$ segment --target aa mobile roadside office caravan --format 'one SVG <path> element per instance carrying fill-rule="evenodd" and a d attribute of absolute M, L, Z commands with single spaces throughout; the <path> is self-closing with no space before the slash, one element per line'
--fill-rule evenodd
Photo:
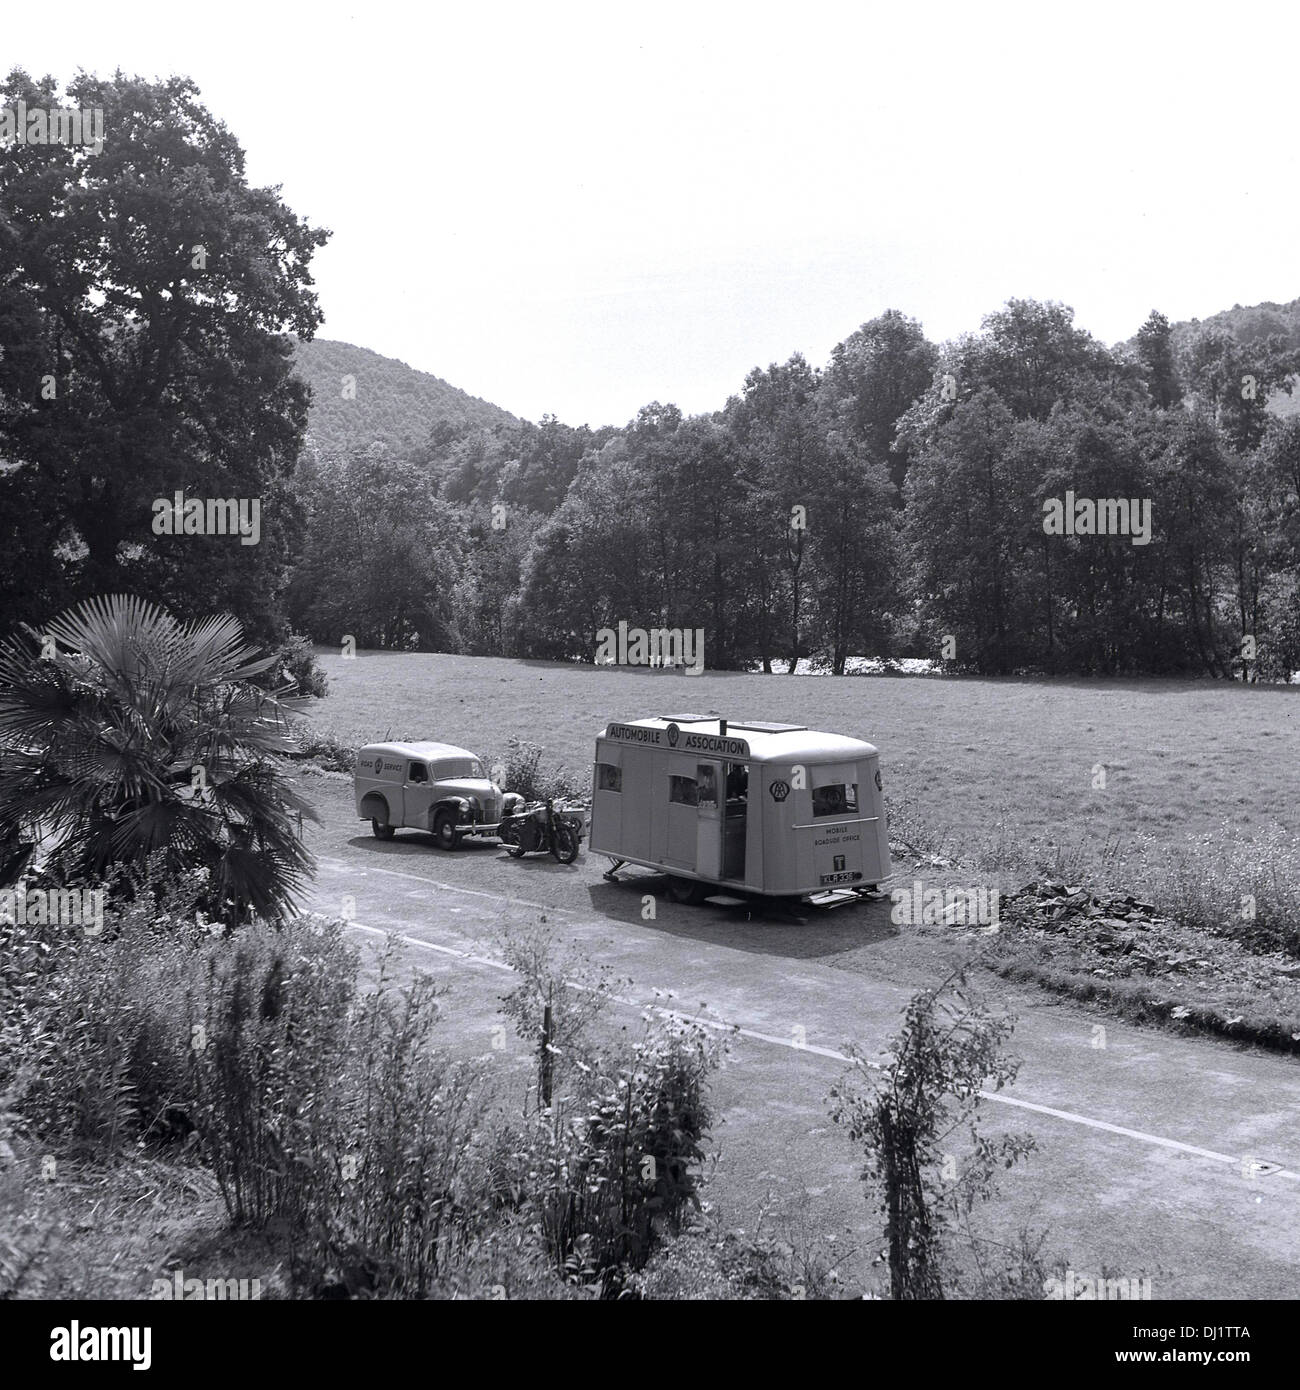
<path fill-rule="evenodd" d="M 845 902 L 878 886 L 891 872 L 877 748 L 867 742 L 794 725 L 681 715 L 609 724 L 597 740 L 589 847 L 615 861 L 605 877 L 613 878 L 625 862 L 666 871 L 674 898 L 697 902 L 727 891 L 802 898 L 821 904 Z"/>

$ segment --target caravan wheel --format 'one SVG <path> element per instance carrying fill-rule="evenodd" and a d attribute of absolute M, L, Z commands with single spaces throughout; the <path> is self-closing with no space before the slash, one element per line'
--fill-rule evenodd
<path fill-rule="evenodd" d="M 675 902 L 691 905 L 697 905 L 703 902 L 711 890 L 709 885 L 695 880 L 686 879 L 679 876 L 671 875 L 668 878 L 668 893 Z"/>

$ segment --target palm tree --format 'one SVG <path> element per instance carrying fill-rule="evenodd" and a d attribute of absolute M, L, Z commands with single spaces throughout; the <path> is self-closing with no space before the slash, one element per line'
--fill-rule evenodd
<path fill-rule="evenodd" d="M 184 624 L 156 604 L 117 594 L 85 601 L 52 619 L 42 634 L 24 626 L 22 636 L 0 643 L 0 827 L 11 844 L 18 837 L 48 849 L 44 869 L 67 886 L 89 886 L 139 872 L 158 855 L 169 877 L 194 869 L 207 869 L 211 891 L 203 905 L 211 915 L 233 925 L 254 915 L 276 920 L 292 910 L 313 862 L 296 831 L 314 812 L 292 789 L 279 757 L 293 748 L 290 720 L 304 702 L 261 689 L 251 682 L 274 664 L 246 644 L 240 622 L 226 614 Z"/>

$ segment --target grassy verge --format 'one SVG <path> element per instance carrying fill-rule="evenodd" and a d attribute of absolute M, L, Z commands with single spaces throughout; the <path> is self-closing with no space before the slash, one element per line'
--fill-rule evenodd
<path fill-rule="evenodd" d="M 1052 834 L 1026 828 L 1004 810 L 981 836 L 960 833 L 950 824 L 936 827 L 915 814 L 905 788 L 895 787 L 889 813 L 893 847 L 930 886 L 989 884 L 1000 889 L 1005 899 L 1032 880 L 1051 879 L 1102 896 L 1137 893 L 1159 914 L 1137 939 L 1114 941 L 1106 930 L 1044 931 L 1035 917 L 1006 910 L 995 931 L 982 926 L 965 933 L 983 966 L 1008 980 L 1035 983 L 1050 992 L 1089 1003 L 1130 1021 L 1250 1043 L 1278 1051 L 1300 1053 L 1300 845 L 1286 827 L 1275 824 L 1252 832 L 1231 824 L 1173 843 L 1146 833 L 1123 837 L 1090 833 L 1086 823 Z"/>

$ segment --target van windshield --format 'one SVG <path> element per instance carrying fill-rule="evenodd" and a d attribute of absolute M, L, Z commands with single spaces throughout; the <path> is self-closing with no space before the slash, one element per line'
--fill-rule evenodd
<path fill-rule="evenodd" d="M 437 761 L 432 766 L 433 776 L 438 780 L 463 779 L 468 778 L 481 779 L 485 776 L 481 761 L 473 758 L 451 758 Z"/>

